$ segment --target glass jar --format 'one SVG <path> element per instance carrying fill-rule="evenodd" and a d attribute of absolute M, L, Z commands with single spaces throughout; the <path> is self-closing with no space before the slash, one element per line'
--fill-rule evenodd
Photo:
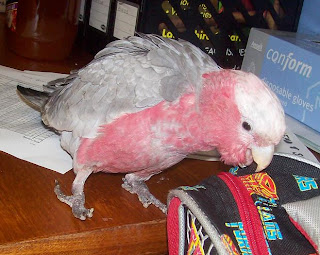
<path fill-rule="evenodd" d="M 28 58 L 40 60 L 60 60 L 66 58 L 70 53 L 77 34 L 80 5 L 81 0 L 9 0 L 7 3 L 7 35 L 8 47 L 17 54 Z"/>

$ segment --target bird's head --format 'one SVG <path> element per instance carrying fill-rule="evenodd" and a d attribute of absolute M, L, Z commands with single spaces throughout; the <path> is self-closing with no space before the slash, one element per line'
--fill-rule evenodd
<path fill-rule="evenodd" d="M 285 131 L 285 121 L 284 112 L 280 102 L 277 97 L 268 87 L 264 82 L 252 73 L 248 73 L 238 70 L 223 70 L 209 73 L 203 75 L 204 86 L 199 98 L 199 108 L 202 117 L 204 134 L 208 143 L 217 148 L 223 161 L 227 164 L 234 165 L 248 165 L 255 161 L 257 165 L 256 171 L 261 171 L 269 165 L 272 159 L 275 145 L 279 143 Z"/>

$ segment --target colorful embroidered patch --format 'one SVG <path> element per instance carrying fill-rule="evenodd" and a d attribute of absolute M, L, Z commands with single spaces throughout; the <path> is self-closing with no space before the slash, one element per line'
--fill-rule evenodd
<path fill-rule="evenodd" d="M 250 195 L 254 194 L 262 196 L 268 198 L 279 199 L 277 193 L 276 185 L 275 184 L 272 178 L 266 173 L 257 173 L 252 175 L 240 176 L 239 178 L 243 183 L 248 191 Z"/>
<path fill-rule="evenodd" d="M 237 241 L 238 245 L 240 249 L 241 254 L 245 255 L 250 254 L 252 254 L 248 241 L 245 231 L 243 227 L 243 223 L 241 222 L 234 222 L 230 223 L 225 223 L 225 226 L 230 228 L 234 228 L 233 233 Z"/>
<path fill-rule="evenodd" d="M 300 190 L 301 191 L 308 191 L 312 189 L 318 189 L 318 186 L 315 180 L 315 178 L 307 177 L 303 176 L 293 175 L 297 183 Z"/>

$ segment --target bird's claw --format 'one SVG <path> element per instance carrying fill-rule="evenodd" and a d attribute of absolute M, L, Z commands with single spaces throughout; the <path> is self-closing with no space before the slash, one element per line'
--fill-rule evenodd
<path fill-rule="evenodd" d="M 122 185 L 123 188 L 128 191 L 132 194 L 137 194 L 139 200 L 145 208 L 152 204 L 159 208 L 162 212 L 166 214 L 167 210 L 167 207 L 159 200 L 152 195 L 149 190 L 147 186 L 144 182 L 145 181 L 129 181 L 125 178 L 123 178 L 124 183 Z"/>
<path fill-rule="evenodd" d="M 81 220 L 86 220 L 86 218 L 91 218 L 93 215 L 94 208 L 90 208 L 90 209 L 85 208 L 83 204 L 80 199 L 77 199 L 75 198 L 72 205 L 72 212 L 75 217 L 80 219 Z"/>
<path fill-rule="evenodd" d="M 167 207 L 161 202 L 157 199 L 150 193 L 151 197 L 149 197 L 145 195 L 141 195 L 137 194 L 139 200 L 145 208 L 152 204 L 157 207 L 164 213 L 166 214 L 167 210 Z"/>
<path fill-rule="evenodd" d="M 60 201 L 67 204 L 68 205 L 72 208 L 72 212 L 75 217 L 81 219 L 79 220 L 84 220 L 87 218 L 91 218 L 93 215 L 94 208 L 87 209 L 84 205 L 85 199 L 84 193 L 74 195 L 70 196 L 67 196 L 62 192 L 59 184 L 58 181 L 55 181 L 55 186 L 54 191 Z"/>

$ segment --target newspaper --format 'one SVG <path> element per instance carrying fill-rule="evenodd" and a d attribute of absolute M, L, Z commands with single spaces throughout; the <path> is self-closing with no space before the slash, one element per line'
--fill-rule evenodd
<path fill-rule="evenodd" d="M 40 90 L 42 89 L 42 85 L 53 79 L 65 77 L 65 74 L 24 72 L 9 68 L 0 66 L 0 150 L 19 158 L 63 174 L 72 169 L 72 157 L 61 148 L 59 136 L 51 130 L 45 127 L 42 123 L 40 113 L 36 111 L 24 103 L 19 97 L 16 91 L 16 86 L 20 85 Z"/>

